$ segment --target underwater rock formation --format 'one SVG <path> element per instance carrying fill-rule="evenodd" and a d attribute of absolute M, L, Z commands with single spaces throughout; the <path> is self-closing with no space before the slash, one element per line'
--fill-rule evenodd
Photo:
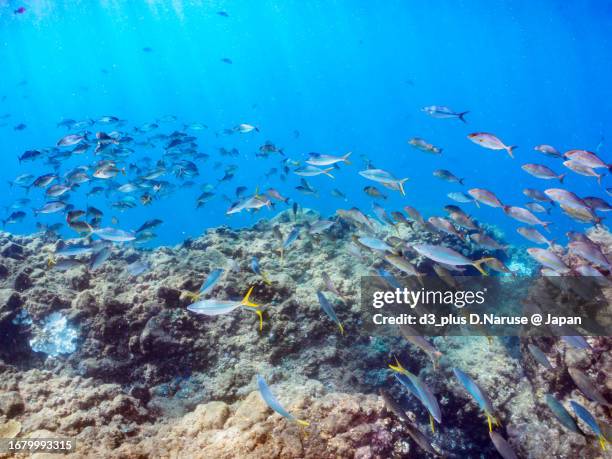
<path fill-rule="evenodd" d="M 570 379 L 567 367 L 581 368 L 609 401 L 612 385 L 606 376 L 612 369 L 609 338 L 589 338 L 593 351 L 572 349 L 559 339 L 540 338 L 537 342 L 556 368 L 547 371 L 524 349 L 527 343 L 497 338 L 490 345 L 484 337 L 438 337 L 433 340 L 443 355 L 435 371 L 426 355 L 399 337 L 372 337 L 362 332 L 359 299 L 359 277 L 371 274 L 374 257 L 357 258 L 349 249 L 352 233 L 345 223 L 334 224 L 328 235 L 315 238 L 303 233 L 281 258 L 272 227 L 287 235 L 294 226 L 287 212 L 247 229 L 217 228 L 175 247 L 162 247 L 149 251 L 117 246 L 103 265 L 91 272 L 85 263 L 60 272 L 48 262 L 60 242 L 33 236 L 0 235 L 3 256 L 0 263 L 0 424 L 13 420 L 21 423 L 21 437 L 76 436 L 80 449 L 70 457 L 307 457 L 311 458 L 354 457 L 358 458 L 427 457 L 410 438 L 401 422 L 385 408 L 377 389 L 384 388 L 399 402 L 409 418 L 438 449 L 465 458 L 497 455 L 489 439 L 486 419 L 452 375 L 451 367 L 465 368 L 489 396 L 498 416 L 505 436 L 520 457 L 599 457 L 597 440 L 566 431 L 547 408 L 542 397 L 549 392 L 565 403 L 571 398 L 586 406 L 599 420 L 609 422 L 609 409 L 587 399 Z M 242 298 L 250 286 L 255 286 L 251 299 L 264 307 L 264 322 L 260 333 L 257 316 L 245 308 L 217 317 L 195 315 L 186 309 L 208 272 L 221 267 L 228 271 L 209 295 L 220 298 Z M 395 355 L 430 386 L 440 403 L 444 419 L 432 435 L 423 406 L 397 384 L 387 366 Z M 30 345 L 41 340 L 49 317 L 61 317 L 76 336 L 65 353 L 50 352 L 48 347 Z M 264 374 L 283 405 L 311 423 L 310 427 L 299 426 L 270 411 L 257 391 L 255 374 Z M 321 273 L 326 272 L 344 298 L 328 295 L 346 332 L 344 336 L 320 308 L 315 291 L 326 287 Z M 398 228 L 402 238 L 413 242 L 452 243 L 452 239 L 406 227 Z M 253 255 L 270 278 L 269 284 L 249 267 Z M 126 267 L 139 260 L 151 267 L 135 277 Z M 600 229 L 592 234 L 612 247 L 610 234 Z M 414 257 L 420 271 L 431 272 L 426 260 Z M 396 229 L 378 228 L 392 236 Z"/>

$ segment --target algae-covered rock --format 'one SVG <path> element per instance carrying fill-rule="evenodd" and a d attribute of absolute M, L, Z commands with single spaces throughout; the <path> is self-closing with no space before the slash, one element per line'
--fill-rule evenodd
<path fill-rule="evenodd" d="M 51 244 L 34 237 L 22 237 L 24 260 L 3 259 L 10 272 L 0 280 L 0 328 L 5 331 L 0 369 L 0 414 L 22 423 L 24 432 L 47 431 L 49 436 L 75 436 L 91 457 L 224 457 L 388 458 L 423 457 L 421 448 L 410 440 L 405 426 L 385 409 L 377 389 L 384 388 L 401 405 L 414 429 L 419 429 L 436 448 L 462 457 L 495 457 L 484 414 L 453 376 L 452 368 L 462 368 L 487 393 L 501 423 L 500 430 L 520 457 L 598 457 L 597 444 L 590 438 L 567 432 L 549 412 L 542 398 L 550 392 L 566 406 L 571 398 L 581 402 L 602 423 L 610 420 L 606 409 L 582 396 L 566 371 L 569 366 L 580 368 L 608 401 L 612 399 L 610 338 L 587 338 L 592 350 L 575 350 L 558 338 L 516 339 L 473 337 L 440 337 L 432 340 L 443 355 L 435 371 L 425 354 L 399 337 L 373 337 L 363 332 L 359 300 L 360 278 L 381 265 L 378 256 L 350 252 L 354 227 L 339 221 L 326 236 L 311 237 L 304 232 L 280 257 L 274 226 L 285 236 L 295 227 L 294 216 L 286 213 L 273 223 L 263 222 L 255 229 L 213 229 L 183 245 L 144 251 L 114 247 L 103 269 L 78 271 L 88 282 L 74 282 L 75 273 L 54 271 L 46 265 Z M 260 305 L 264 318 L 262 331 L 257 317 L 250 308 L 238 308 L 227 314 L 206 317 L 186 310 L 204 280 L 215 267 L 226 271 L 207 297 L 240 301 L 252 285 L 251 300 Z M 387 367 L 395 354 L 430 387 L 441 407 L 443 422 L 432 435 L 428 415 L 420 402 L 399 385 Z M 41 339 L 40 330 L 50 314 L 62 314 L 76 336 L 72 352 L 50 357 L 26 347 L 33 338 Z M 257 391 L 256 374 L 264 374 L 279 402 L 292 414 L 311 423 L 309 427 L 297 425 L 270 409 Z M 344 336 L 320 307 L 316 292 L 328 287 L 321 273 L 326 272 L 340 295 L 325 291 L 346 331 Z M 397 229 L 405 240 L 453 245 L 450 238 L 403 226 Z M 535 342 L 553 363 L 553 370 L 542 367 L 524 349 Z M 151 267 L 137 278 L 128 273 L 127 265 L 137 259 Z M 28 287 L 18 294 L 13 287 L 22 272 L 28 276 Z M 418 256 L 418 270 L 431 273 L 431 263 Z M 251 269 L 253 255 L 271 282 Z M 395 236 L 395 229 L 379 226 L 376 231 Z M 603 240 L 609 236 L 599 230 L 594 236 Z"/>
<path fill-rule="evenodd" d="M 20 432 L 22 427 L 20 422 L 15 420 L 10 420 L 5 423 L 0 424 L 0 438 L 10 439 L 16 437 Z"/>
<path fill-rule="evenodd" d="M 22 398 L 19 392 L 15 391 L 11 391 L 4 393 L 0 393 L 0 413 L 8 417 L 12 417 L 23 412 L 25 406 Z"/>

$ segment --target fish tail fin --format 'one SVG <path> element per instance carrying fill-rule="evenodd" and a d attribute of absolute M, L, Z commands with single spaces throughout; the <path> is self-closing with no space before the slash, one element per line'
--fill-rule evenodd
<path fill-rule="evenodd" d="M 348 159 L 352 152 L 349 152 L 344 155 L 343 156 L 343 162 L 348 165 L 352 164 L 350 163 L 352 162 Z"/>
<path fill-rule="evenodd" d="M 47 265 L 49 269 L 50 268 L 54 266 L 57 262 L 55 258 L 51 255 L 50 255 L 47 261 Z"/>
<path fill-rule="evenodd" d="M 395 358 L 396 365 L 390 364 L 387 366 L 391 369 L 399 373 L 405 374 L 407 373 L 406 369 L 402 366 L 401 362 L 398 360 L 397 356 L 394 355 L 394 360 Z"/>
<path fill-rule="evenodd" d="M 480 208 L 480 204 L 479 204 L 478 200 L 473 200 L 473 201 L 478 208 Z"/>
<path fill-rule="evenodd" d="M 597 175 L 597 182 L 599 186 L 602 186 L 602 182 L 601 184 L 602 179 L 605 175 L 605 173 L 604 173 Z"/>
<path fill-rule="evenodd" d="M 558 177 L 559 182 L 562 184 L 567 174 L 563 173 L 564 174 L 560 174 Z"/>
<path fill-rule="evenodd" d="M 339 322 L 338 325 L 339 328 L 342 336 L 344 336 L 345 333 L 343 325 Z"/>
<path fill-rule="evenodd" d="M 492 432 L 492 418 L 488 413 L 486 414 L 489 430 L 489 432 Z"/>
<path fill-rule="evenodd" d="M 259 331 L 261 332 L 263 328 L 263 315 L 262 311 L 258 308 L 257 309 L 256 307 L 255 312 L 258 316 L 259 320 Z"/>
<path fill-rule="evenodd" d="M 466 116 L 469 112 L 470 111 L 465 111 L 458 114 L 458 117 L 462 122 L 467 124 L 467 120 L 465 118 L 465 114 Z"/>
<path fill-rule="evenodd" d="M 608 443 L 606 439 L 602 434 L 598 435 L 599 444 L 600 444 L 602 450 L 605 451 L 606 451 L 606 444 Z"/>
<path fill-rule="evenodd" d="M 432 433 L 435 433 L 435 425 L 434 420 L 432 415 L 430 413 L 429 418 L 430 422 L 430 426 Z"/>
<path fill-rule="evenodd" d="M 400 189 L 401 194 L 404 196 L 406 195 L 404 188 L 404 183 L 409 180 L 409 178 L 405 178 L 400 180 L 399 180 L 398 184 Z"/>
<path fill-rule="evenodd" d="M 488 273 L 481 267 L 482 264 L 496 259 L 493 257 L 486 257 L 475 261 L 471 264 L 483 275 L 488 277 Z"/>
<path fill-rule="evenodd" d="M 464 185 L 465 178 L 459 178 L 458 180 L 459 184 Z"/>
<path fill-rule="evenodd" d="M 124 167 L 120 170 L 123 176 L 126 176 L 126 168 Z"/>
<path fill-rule="evenodd" d="M 298 419 L 294 420 L 300 425 L 306 427 L 307 427 L 311 424 L 309 422 L 302 420 Z"/>
<path fill-rule="evenodd" d="M 252 303 L 250 300 L 250 296 L 255 286 L 251 286 L 246 294 L 240 303 L 244 306 L 255 308 L 259 308 L 259 304 Z"/>
<path fill-rule="evenodd" d="M 323 173 L 333 179 L 334 179 L 334 176 L 332 174 L 328 173 L 334 169 L 333 167 L 328 167 L 330 168 L 323 169 Z"/>
<path fill-rule="evenodd" d="M 199 300 L 201 295 L 200 295 L 199 291 L 198 293 L 196 293 L 189 291 L 184 291 L 185 296 L 189 298 L 191 301 L 195 302 Z"/>
<path fill-rule="evenodd" d="M 514 156 L 513 151 L 519 146 L 513 145 L 515 146 L 510 146 L 506 147 L 506 149 L 510 157 L 514 159 Z"/>
<path fill-rule="evenodd" d="M 259 330 L 262 331 L 263 327 L 263 313 L 261 309 L 259 304 L 254 303 L 250 301 L 250 296 L 255 286 L 251 286 L 247 293 L 241 302 L 242 306 L 253 308 L 255 313 L 259 316 Z"/>
<path fill-rule="evenodd" d="M 263 280 L 267 285 L 271 285 L 271 281 L 267 273 L 263 271 L 261 271 L 261 275 Z"/>

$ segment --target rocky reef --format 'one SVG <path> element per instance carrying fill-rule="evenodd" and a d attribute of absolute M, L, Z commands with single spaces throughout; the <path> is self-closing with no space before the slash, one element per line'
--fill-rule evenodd
<path fill-rule="evenodd" d="M 473 337 L 438 337 L 433 340 L 443 355 L 435 371 L 426 355 L 399 337 L 373 337 L 362 332 L 359 299 L 359 277 L 372 273 L 375 257 L 357 254 L 349 248 L 354 228 L 339 221 L 325 235 L 309 236 L 306 231 L 280 256 L 274 226 L 287 236 L 294 225 L 288 212 L 247 229 L 216 228 L 179 246 L 140 251 L 128 245 L 114 247 L 109 259 L 94 271 L 82 263 L 61 271 L 48 262 L 62 242 L 37 235 L 23 237 L 0 232 L 0 425 L 22 438 L 76 437 L 78 448 L 70 457 L 143 458 L 147 457 L 292 458 L 351 458 L 428 457 L 409 437 L 404 424 L 386 409 L 377 389 L 384 388 L 406 409 L 409 418 L 439 450 L 461 458 L 496 457 L 484 416 L 452 375 L 451 367 L 465 368 L 490 397 L 501 422 L 501 431 L 521 458 L 603 458 L 595 437 L 570 433 L 556 421 L 542 399 L 549 392 L 562 401 L 577 399 L 601 421 L 610 423 L 609 408 L 586 399 L 569 377 L 567 367 L 581 368 L 609 401 L 612 392 L 610 338 L 588 338 L 592 350 L 575 350 L 557 338 L 536 339 L 555 367 L 552 371 L 541 367 L 525 349 L 527 340 Z M 208 295 L 224 299 L 241 297 L 254 285 L 252 300 L 263 306 L 264 322 L 260 332 L 257 316 L 245 308 L 217 317 L 197 316 L 186 309 L 206 275 L 215 268 L 226 268 L 226 274 Z M 443 421 L 432 435 L 424 407 L 397 384 L 387 366 L 395 354 L 430 386 L 441 404 Z M 263 374 L 281 403 L 299 418 L 310 420 L 310 427 L 299 426 L 270 411 L 257 390 L 255 374 Z M 331 278 L 343 298 L 328 294 L 347 333 L 343 336 L 320 308 L 315 291 L 325 289 L 324 272 Z M 453 239 L 404 226 L 398 229 L 403 240 L 453 244 Z M 599 229 L 590 234 L 612 251 L 609 232 Z M 139 260 L 149 267 L 140 275 L 131 275 L 127 266 Z M 270 281 L 253 272 L 249 264 L 255 255 Z M 425 260 L 414 257 L 421 271 L 432 271 Z M 379 229 L 394 236 L 396 229 Z M 472 247 L 470 256 L 481 255 Z"/>

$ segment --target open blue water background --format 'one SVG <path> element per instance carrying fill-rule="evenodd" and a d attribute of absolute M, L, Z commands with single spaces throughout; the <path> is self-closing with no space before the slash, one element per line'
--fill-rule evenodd
<path fill-rule="evenodd" d="M 209 162 L 200 162 L 196 188 L 181 190 L 150 205 L 121 212 L 109 208 L 103 196 L 86 199 L 87 184 L 72 196 L 77 208 L 90 204 L 105 211 L 105 227 L 115 215 L 122 229 L 134 229 L 148 218 L 163 218 L 156 243 L 176 243 L 209 227 L 225 224 L 243 226 L 274 213 L 270 211 L 227 217 L 224 195 L 233 196 L 236 186 L 264 189 L 271 185 L 303 205 L 331 215 L 336 208 L 356 206 L 370 212 L 372 200 L 361 191 L 369 182 L 356 173 L 364 168 L 360 155 L 367 155 L 375 165 L 400 177 L 409 177 L 406 197 L 385 189 L 390 198 L 383 204 L 389 212 L 410 204 L 428 215 L 442 215 L 447 193 L 477 187 L 491 189 L 507 204 L 521 205 L 529 201 L 521 192 L 524 187 L 544 189 L 558 184 L 530 177 L 519 165 L 534 161 L 564 172 L 560 161 L 533 151 L 535 144 L 548 143 L 563 151 L 573 148 L 596 149 L 608 162 L 612 139 L 612 2 L 543 0 L 538 2 L 442 1 L 164 1 L 132 2 L 110 1 L 0 1 L 0 114 L 12 115 L 0 121 L 0 205 L 8 205 L 25 192 L 6 183 L 20 173 L 40 174 L 52 171 L 41 162 L 19 164 L 16 157 L 28 149 L 52 146 L 66 131 L 55 124 L 63 118 L 81 119 L 112 115 L 128 120 L 128 130 L 169 114 L 178 116 L 178 123 L 161 124 L 160 131 L 168 133 L 186 123 L 202 122 L 210 128 L 197 133 L 199 150 L 211 155 Z M 307 179 L 319 192 L 319 197 L 304 196 L 294 190 L 300 179 L 291 173 L 286 182 L 263 176 L 272 167 L 279 167 L 279 157 L 255 158 L 256 151 L 267 140 L 273 141 L 293 159 L 304 160 L 310 151 L 340 155 L 352 150 L 354 163 L 335 172 L 335 180 L 322 176 Z M 212 167 L 216 160 L 239 165 L 235 179 L 218 187 L 216 197 L 202 209 L 194 209 L 200 183 L 216 183 L 224 171 Z M 500 209 L 462 205 L 481 221 L 498 224 L 516 242 L 519 223 L 507 218 Z M 494 133 L 509 145 L 519 145 L 514 161 L 504 152 L 483 149 L 467 140 L 466 135 L 477 130 Z M 568 173 L 565 186 L 581 196 L 606 196 L 594 179 Z M 469 112 L 467 126 L 457 120 L 432 119 L 419 110 L 434 103 Z M 407 140 L 417 135 L 445 149 L 440 156 L 428 155 L 409 146 Z M 559 240 L 566 230 L 582 228 L 557 210 L 553 210 L 554 234 Z M 443 167 L 466 179 L 466 188 L 434 178 L 431 171 Z M 261 132 L 217 137 L 214 133 L 241 123 L 257 125 Z M 20 233 L 34 232 L 36 220 L 28 208 L 28 218 L 6 229 Z M 68 160 L 61 171 L 99 159 L 89 155 Z M 145 154 L 155 159 L 163 154 L 161 143 L 155 150 L 138 150 L 133 160 Z M 238 158 L 219 157 L 218 147 L 239 148 Z M 44 202 L 42 190 L 30 191 L 36 208 Z M 64 220 L 62 214 L 39 216 L 45 224 Z M 333 187 L 344 191 L 348 203 L 330 196 Z M 21 122 L 28 126 L 20 132 L 12 128 Z M 13 14 L 20 5 L 26 8 L 25 14 Z M 129 177 L 116 178 L 123 184 Z"/>

